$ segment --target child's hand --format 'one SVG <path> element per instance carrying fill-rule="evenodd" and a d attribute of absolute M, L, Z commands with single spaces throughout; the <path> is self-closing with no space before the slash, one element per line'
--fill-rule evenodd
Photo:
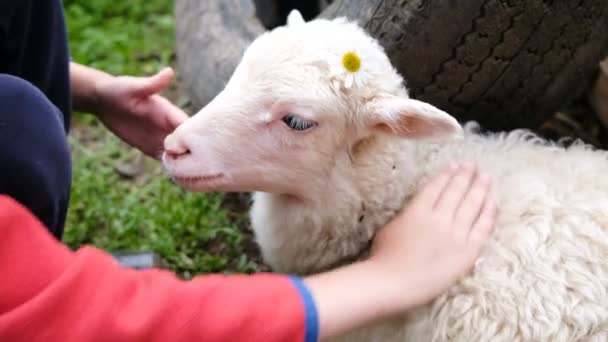
<path fill-rule="evenodd" d="M 431 300 L 452 285 L 457 279 L 470 271 L 481 252 L 496 220 L 496 205 L 490 193 L 490 179 L 470 165 L 448 169 L 435 178 L 419 192 L 401 213 L 379 232 L 372 247 L 370 261 L 385 269 L 388 275 L 387 281 L 394 282 L 392 290 L 403 295 L 394 299 L 403 300 L 405 306 L 419 305 Z"/>
<path fill-rule="evenodd" d="M 163 150 L 163 142 L 166 136 L 187 119 L 188 115 L 175 105 L 160 94 L 169 84 L 174 76 L 173 69 L 166 68 L 154 75 L 147 77 L 140 77 L 124 76 L 104 78 L 97 82 L 95 88 L 97 96 L 97 105 L 95 113 L 106 126 L 119 137 L 132 146 L 137 148 L 152 158 L 159 158 Z"/>
<path fill-rule="evenodd" d="M 461 276 L 471 269 L 485 244 L 496 220 L 496 211 L 494 200 L 489 196 L 490 182 L 487 176 L 481 175 L 471 166 L 450 169 L 436 177 L 418 193 L 402 212 L 382 229 L 373 241 L 370 259 L 306 278 L 305 282 L 313 295 L 319 315 L 320 339 L 338 335 L 375 320 L 408 310 L 425 303 L 439 295 L 449 287 Z"/>

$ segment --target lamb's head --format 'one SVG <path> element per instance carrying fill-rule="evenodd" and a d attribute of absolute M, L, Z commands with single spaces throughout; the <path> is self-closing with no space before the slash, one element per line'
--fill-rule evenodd
<path fill-rule="evenodd" d="M 260 191 L 295 195 L 315 190 L 311 180 L 325 180 L 348 160 L 349 151 L 361 140 L 378 135 L 391 135 L 407 139 L 451 136 L 460 132 L 461 128 L 454 118 L 429 104 L 410 99 L 401 77 L 393 67 L 379 44 L 357 25 L 344 19 L 304 21 L 298 11 L 292 11 L 285 26 L 277 28 L 260 36 L 249 46 L 225 88 L 208 104 L 169 135 L 165 141 L 164 163 L 173 178 L 183 186 L 192 191 Z"/>

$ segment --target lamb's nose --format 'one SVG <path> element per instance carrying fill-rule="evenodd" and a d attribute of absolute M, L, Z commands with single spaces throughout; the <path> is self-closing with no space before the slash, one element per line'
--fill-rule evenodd
<path fill-rule="evenodd" d="M 176 159 L 182 157 L 191 153 L 190 150 L 183 140 L 178 138 L 175 134 L 170 134 L 165 138 L 164 143 L 165 154 L 167 158 L 172 159 Z"/>

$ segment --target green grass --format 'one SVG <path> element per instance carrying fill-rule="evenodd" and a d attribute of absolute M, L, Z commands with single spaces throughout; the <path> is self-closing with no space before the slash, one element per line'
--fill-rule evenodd
<path fill-rule="evenodd" d="M 198 194 L 185 192 L 168 180 L 158 162 L 148 160 L 145 172 L 133 178 L 126 178 L 117 173 L 117 167 L 140 156 L 139 152 L 127 147 L 109 132 L 93 116 L 76 113 L 71 141 L 74 168 L 72 197 L 64 240 L 70 247 L 77 248 L 88 243 L 111 252 L 151 250 L 158 253 L 172 270 L 185 279 L 206 272 L 254 272 L 258 266 L 246 253 L 246 246 L 250 245 L 248 235 L 238 227 L 244 220 L 222 206 L 223 194 Z M 173 1 L 143 0 L 121 2 L 105 0 L 65 0 L 64 4 L 69 35 L 71 54 L 76 61 L 115 74 L 143 75 L 152 73 L 171 62 L 174 51 L 174 26 L 172 14 Z"/>
<path fill-rule="evenodd" d="M 140 0 L 124 1 L 102 0 L 65 0 L 64 5 L 67 21 L 71 55 L 77 62 L 98 68 L 114 74 L 149 74 L 168 64 L 174 52 L 174 33 L 173 0 Z"/>

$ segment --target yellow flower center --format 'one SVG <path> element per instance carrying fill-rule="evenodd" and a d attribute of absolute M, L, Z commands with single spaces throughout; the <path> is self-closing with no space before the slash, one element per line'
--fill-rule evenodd
<path fill-rule="evenodd" d="M 353 73 L 357 72 L 360 68 L 361 64 L 361 60 L 360 58 L 356 53 L 352 52 L 348 52 L 344 54 L 342 59 L 342 63 L 345 69 L 350 72 Z"/>

